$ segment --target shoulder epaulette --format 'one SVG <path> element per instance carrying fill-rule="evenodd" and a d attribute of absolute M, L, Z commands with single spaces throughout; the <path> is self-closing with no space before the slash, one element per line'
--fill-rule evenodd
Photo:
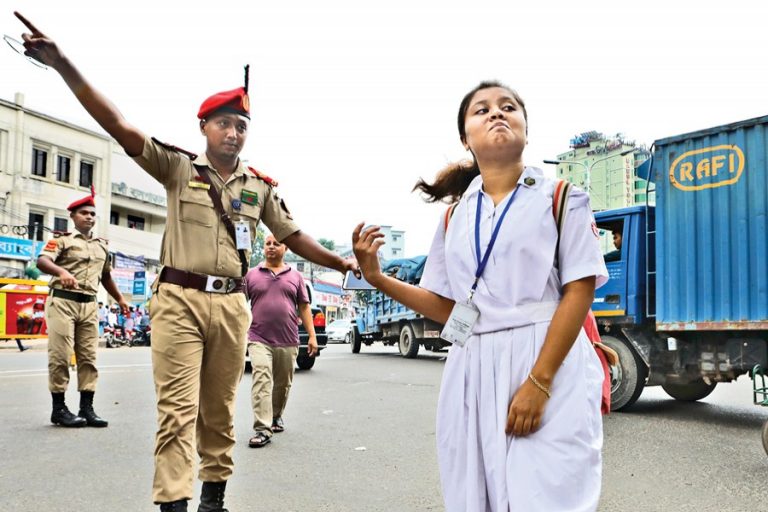
<path fill-rule="evenodd" d="M 67 236 L 71 234 L 71 232 L 57 231 L 53 231 L 52 233 L 55 239 L 56 238 L 63 236 Z"/>
<path fill-rule="evenodd" d="M 253 174 L 259 179 L 263 181 L 268 185 L 272 187 L 277 187 L 279 183 L 275 180 L 255 169 L 249 166 L 248 168 L 251 172 Z"/>
<path fill-rule="evenodd" d="M 108 245 L 109 242 L 108 239 L 101 237 L 96 237 L 95 236 L 96 240 L 103 242 L 103 243 Z"/>
<path fill-rule="evenodd" d="M 198 155 L 196 154 L 178 147 L 161 141 L 154 137 L 152 137 L 152 140 L 159 145 L 169 150 L 177 152 L 186 156 L 191 160 L 195 160 Z"/>

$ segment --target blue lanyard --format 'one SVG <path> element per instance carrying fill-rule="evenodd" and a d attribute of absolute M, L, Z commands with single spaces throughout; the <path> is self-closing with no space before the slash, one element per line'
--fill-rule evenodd
<path fill-rule="evenodd" d="M 481 258 L 480 249 L 480 220 L 481 216 L 483 192 L 479 189 L 478 194 L 475 224 L 475 249 L 478 266 L 475 275 L 475 279 L 471 289 L 469 299 L 471 300 L 477 288 L 479 280 L 486 266 L 498 235 L 502 223 L 519 189 L 519 185 L 517 185 L 499 217 L 498 221 L 493 229 L 489 243 L 484 255 Z"/>

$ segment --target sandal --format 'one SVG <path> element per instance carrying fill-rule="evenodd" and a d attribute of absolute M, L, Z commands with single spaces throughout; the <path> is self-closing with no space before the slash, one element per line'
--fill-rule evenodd
<path fill-rule="evenodd" d="M 251 448 L 260 448 L 265 446 L 271 442 L 271 438 L 262 432 L 258 432 L 249 440 L 248 445 Z"/>
<path fill-rule="evenodd" d="M 273 422 L 272 423 L 271 428 L 274 433 L 279 433 L 284 431 L 285 429 L 284 423 L 282 417 L 277 417 L 279 418 L 273 418 Z"/>

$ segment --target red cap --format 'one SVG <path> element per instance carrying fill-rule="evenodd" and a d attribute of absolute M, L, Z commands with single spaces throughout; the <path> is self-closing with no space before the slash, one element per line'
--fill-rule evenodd
<path fill-rule="evenodd" d="M 214 94 L 205 100 L 200 107 L 197 117 L 202 120 L 215 112 L 220 111 L 238 114 L 250 119 L 250 103 L 248 95 L 249 67 L 247 64 L 244 69 L 245 73 L 244 86 L 239 88 Z"/>
<path fill-rule="evenodd" d="M 250 107 L 248 95 L 244 88 L 241 87 L 236 89 L 215 94 L 206 99 L 202 104 L 197 115 L 198 119 L 203 119 L 207 117 L 211 114 L 218 111 L 235 113 L 250 119 Z"/>
<path fill-rule="evenodd" d="M 74 212 L 79 208 L 84 206 L 88 206 L 95 207 L 95 190 L 92 184 L 91 186 L 91 194 L 81 199 L 77 200 L 70 204 L 67 208 L 70 212 Z"/>

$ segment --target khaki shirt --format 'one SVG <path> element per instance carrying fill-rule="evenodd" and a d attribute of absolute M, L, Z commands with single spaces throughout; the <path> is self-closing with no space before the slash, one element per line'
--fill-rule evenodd
<path fill-rule="evenodd" d="M 164 186 L 167 192 L 167 221 L 163 239 L 160 259 L 162 265 L 196 273 L 226 277 L 241 277 L 241 265 L 236 245 L 216 211 L 208 192 L 193 164 L 208 166 L 210 180 L 220 193 L 224 208 L 235 223 L 243 221 L 248 223 L 253 241 L 259 223 L 262 219 L 278 241 L 282 240 L 299 230 L 287 209 L 272 187 L 252 173 L 241 161 L 225 184 L 219 173 L 212 167 L 204 153 L 192 161 L 186 156 L 147 137 L 142 155 L 133 158 L 137 163 Z M 239 210 L 233 207 L 233 200 L 240 201 Z M 250 261 L 251 249 L 246 251 L 246 258 Z"/>
<path fill-rule="evenodd" d="M 89 295 L 95 295 L 102 280 L 102 275 L 108 273 L 112 270 L 106 240 L 95 237 L 88 238 L 77 231 L 76 233 L 57 233 L 44 247 L 40 254 L 50 257 L 55 264 L 72 274 L 77 281 L 80 288 L 76 291 Z M 50 288 L 64 289 L 58 276 L 53 276 L 49 283 Z"/>

